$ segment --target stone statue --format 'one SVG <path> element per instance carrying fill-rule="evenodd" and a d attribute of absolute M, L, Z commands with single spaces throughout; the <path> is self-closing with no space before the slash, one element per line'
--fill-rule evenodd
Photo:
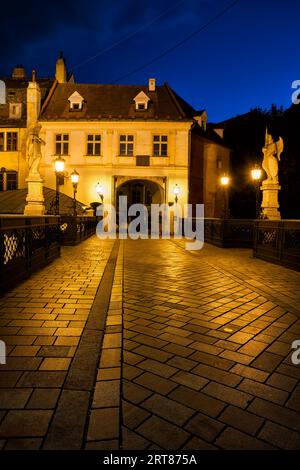
<path fill-rule="evenodd" d="M 268 129 L 266 127 L 265 144 L 262 150 L 264 155 L 263 158 L 262 166 L 265 171 L 267 175 L 265 182 L 278 184 L 278 164 L 280 160 L 281 152 L 282 154 L 284 146 L 283 140 L 280 136 L 278 141 L 274 143 L 273 137 L 268 133 Z"/>
<path fill-rule="evenodd" d="M 45 143 L 39 136 L 40 128 L 41 130 L 41 126 L 37 121 L 30 126 L 28 133 L 27 144 L 27 151 L 26 151 L 28 167 L 29 169 L 29 173 L 28 177 L 40 177 L 39 167 L 42 157 L 41 149 L 41 145 L 44 145 Z"/>

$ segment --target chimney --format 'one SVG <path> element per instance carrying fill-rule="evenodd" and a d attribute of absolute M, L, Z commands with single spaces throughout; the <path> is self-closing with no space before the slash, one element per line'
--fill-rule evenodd
<path fill-rule="evenodd" d="M 57 81 L 60 83 L 66 83 L 67 81 L 67 70 L 65 60 L 61 51 L 58 60 L 57 58 L 56 65 L 56 72 L 55 76 Z"/>
<path fill-rule="evenodd" d="M 25 78 L 26 78 L 26 74 L 23 65 L 18 64 L 13 70 L 12 74 L 12 78 L 20 79 Z"/>
<path fill-rule="evenodd" d="M 149 78 L 148 86 L 148 90 L 153 92 L 156 91 L 156 79 L 154 78 Z"/>
<path fill-rule="evenodd" d="M 39 85 L 36 79 L 36 74 L 34 70 L 32 72 L 32 81 L 29 82 L 27 90 L 27 126 L 29 127 L 31 123 L 36 122 L 39 117 L 41 106 L 41 94 Z"/>

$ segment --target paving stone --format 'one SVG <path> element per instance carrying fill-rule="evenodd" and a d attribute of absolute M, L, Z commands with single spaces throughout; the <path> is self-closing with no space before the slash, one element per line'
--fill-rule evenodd
<path fill-rule="evenodd" d="M 207 442 L 197 437 L 193 437 L 183 446 L 182 450 L 195 450 L 199 451 L 204 450 L 219 450 L 218 448 Z"/>
<path fill-rule="evenodd" d="M 140 346 L 135 349 L 134 348 L 134 353 L 145 357 L 148 358 L 163 362 L 165 362 L 172 357 L 172 354 L 147 346 Z"/>
<path fill-rule="evenodd" d="M 242 408 L 246 408 L 252 399 L 253 397 L 249 394 L 214 382 L 210 382 L 202 391 L 202 392 L 219 399 L 229 404 L 232 404 Z"/>
<path fill-rule="evenodd" d="M 7 359 L 6 365 L 1 365 L 1 371 L 15 370 L 24 371 L 30 370 L 34 370 L 38 369 L 39 366 L 42 360 L 42 359 L 34 357 L 12 357 L 8 356 Z"/>
<path fill-rule="evenodd" d="M 61 387 L 65 379 L 66 375 L 66 371 L 58 371 L 54 372 L 50 371 L 40 371 L 36 372 L 24 372 L 24 373 L 17 384 L 18 387 L 43 387 L 54 388 Z"/>
<path fill-rule="evenodd" d="M 70 358 L 45 358 L 42 363 L 40 367 L 40 370 L 52 370 L 50 371 L 58 370 L 56 371 L 63 370 L 68 370 L 71 360 Z"/>
<path fill-rule="evenodd" d="M 265 398 L 274 403 L 284 404 L 289 394 L 286 392 L 270 386 L 253 381 L 249 379 L 244 379 L 238 387 L 238 389 L 249 393 L 253 395 L 258 397 Z"/>
<path fill-rule="evenodd" d="M 260 382 L 265 382 L 269 374 L 269 373 L 250 367 L 242 365 L 243 364 L 236 364 L 230 371 L 238 375 Z"/>
<path fill-rule="evenodd" d="M 272 353 L 264 352 L 252 363 L 252 366 L 261 370 L 267 371 L 269 372 L 273 372 L 281 362 L 282 360 L 282 356 L 276 355 Z"/>
<path fill-rule="evenodd" d="M 172 366 L 178 369 L 184 370 L 185 371 L 189 371 L 194 368 L 197 364 L 197 362 L 195 361 L 178 356 L 175 356 L 168 360 L 167 364 Z"/>
<path fill-rule="evenodd" d="M 190 418 L 195 414 L 194 410 L 158 394 L 155 394 L 143 402 L 142 406 L 147 410 L 179 426 L 181 426 Z"/>
<path fill-rule="evenodd" d="M 144 421 L 150 416 L 150 413 L 142 408 L 134 405 L 124 400 L 123 399 L 122 406 L 122 412 L 123 420 L 124 424 L 127 428 L 134 429 Z"/>
<path fill-rule="evenodd" d="M 0 409 L 17 409 L 24 408 L 26 403 L 31 395 L 32 389 L 18 389 L 4 388 L 0 388 Z"/>
<path fill-rule="evenodd" d="M 297 433 L 275 423 L 267 422 L 263 427 L 259 434 L 260 438 L 271 443 L 271 444 L 276 446 L 282 449 L 291 450 L 299 450 L 300 446 L 300 434 L 298 431 Z"/>
<path fill-rule="evenodd" d="M 159 445 L 164 449 L 169 450 L 177 450 L 188 440 L 189 434 L 180 428 L 162 419 L 155 416 L 152 416 L 148 419 L 137 428 L 137 432 L 143 436 L 147 439 Z"/>
<path fill-rule="evenodd" d="M 30 439 L 8 439 L 6 444 L 5 446 L 5 450 L 9 451 L 22 450 L 39 450 L 41 447 L 42 443 L 42 439 L 37 438 L 34 438 Z"/>
<path fill-rule="evenodd" d="M 16 346 L 14 348 L 10 354 L 10 356 L 36 356 L 37 353 L 40 348 L 39 346 Z"/>
<path fill-rule="evenodd" d="M 145 450 L 145 449 L 149 448 L 150 442 L 146 439 L 129 429 L 124 426 L 122 428 L 122 449 L 127 450 Z"/>
<path fill-rule="evenodd" d="M 234 387 L 242 381 L 241 377 L 231 372 L 227 372 L 220 369 L 217 369 L 207 365 L 202 364 L 193 369 L 193 373 L 201 376 L 229 386 Z"/>
<path fill-rule="evenodd" d="M 54 357 L 58 358 L 59 357 L 63 357 L 63 358 L 67 357 L 70 350 L 70 346 L 58 346 L 50 345 L 48 346 L 44 346 L 39 350 L 38 355 L 38 356 L 45 357 Z"/>
<path fill-rule="evenodd" d="M 205 439 L 206 441 L 213 442 L 220 433 L 224 428 L 225 426 L 224 424 L 201 413 L 197 413 L 185 426 L 184 429 L 201 438 Z"/>
<path fill-rule="evenodd" d="M 223 422 L 233 427 L 252 435 L 255 435 L 259 428 L 261 427 L 264 420 L 254 414 L 231 405 L 229 405 L 223 412 L 218 419 Z M 253 410 L 252 405 L 247 410 Z"/>
<path fill-rule="evenodd" d="M 54 409 L 56 405 L 60 391 L 60 389 L 37 388 L 33 392 L 31 398 L 27 404 L 26 408 L 31 409 Z"/>
<path fill-rule="evenodd" d="M 14 387 L 18 381 L 22 374 L 22 372 L 20 371 L 1 371 L 0 376 L 0 388 Z"/>
<path fill-rule="evenodd" d="M 274 447 L 253 437 L 232 428 L 228 427 L 223 432 L 218 438 L 215 443 L 223 449 L 234 450 L 272 450 Z"/>
<path fill-rule="evenodd" d="M 279 374 L 275 372 L 269 378 L 266 383 L 268 385 L 287 391 L 292 391 L 296 385 L 297 384 L 297 380 L 293 378 L 289 377 L 285 375 Z"/>
<path fill-rule="evenodd" d="M 173 399 L 183 404 L 196 410 L 207 414 L 208 416 L 215 417 L 224 409 L 226 405 L 221 401 L 217 399 L 207 395 L 201 392 L 197 392 L 188 388 L 183 386 L 179 386 L 178 388 L 173 391 L 169 394 L 169 398 Z"/>
<path fill-rule="evenodd" d="M 92 403 L 93 408 L 97 408 L 110 407 L 119 406 L 120 402 L 120 380 L 109 380 L 107 381 L 102 381 L 97 383 L 95 389 L 93 399 L 93 405 Z"/>
<path fill-rule="evenodd" d="M 183 371 L 179 371 L 179 372 L 172 376 L 172 380 L 178 383 L 186 386 L 192 389 L 197 390 L 201 390 L 208 382 L 209 381 L 192 373 L 187 372 Z"/>
<path fill-rule="evenodd" d="M 294 391 L 289 399 L 286 404 L 286 406 L 294 410 L 300 411 L 300 386 L 298 385 L 296 389 Z"/>
<path fill-rule="evenodd" d="M 100 364 L 99 368 L 107 368 L 120 367 L 121 365 L 121 348 L 117 348 L 113 349 L 106 349 L 102 351 L 101 355 Z"/>
<path fill-rule="evenodd" d="M 151 373 L 146 372 L 141 375 L 135 379 L 135 382 L 153 391 L 155 391 L 163 395 L 167 395 L 170 391 L 174 390 L 177 386 L 178 385 L 170 380 L 169 380 Z"/>
<path fill-rule="evenodd" d="M 87 439 L 90 440 L 115 439 L 119 438 L 119 408 L 103 408 L 101 409 L 96 409 L 92 410 L 89 423 L 89 426 Z"/>
<path fill-rule="evenodd" d="M 90 450 L 106 450 L 104 451 L 113 450 L 119 450 L 119 441 L 117 440 L 104 440 L 100 441 L 95 441 L 87 442 L 85 446 L 85 449 Z"/>
<path fill-rule="evenodd" d="M 142 402 L 148 397 L 152 394 L 152 392 L 139 385 L 133 383 L 128 381 L 123 381 L 123 397 L 127 400 L 135 404 L 138 404 Z"/>
<path fill-rule="evenodd" d="M 260 398 L 256 398 L 249 406 L 248 410 L 257 415 L 287 427 L 296 431 L 300 432 L 300 417 L 298 412 L 292 410 L 287 408 L 270 402 Z"/>
<path fill-rule="evenodd" d="M 0 437 L 7 437 L 5 438 L 14 437 L 39 437 L 45 435 L 52 415 L 52 411 L 38 410 L 13 410 L 8 412 L 0 426 Z"/>
<path fill-rule="evenodd" d="M 158 375 L 163 377 L 168 378 L 175 374 L 175 373 L 179 370 L 175 368 L 165 364 L 160 363 L 160 362 L 149 359 L 140 362 L 138 366 L 143 369 L 147 371 Z"/>
<path fill-rule="evenodd" d="M 121 369 L 117 367 L 113 368 L 101 369 L 98 370 L 97 378 L 97 381 L 109 380 L 120 379 L 121 377 Z"/>
<path fill-rule="evenodd" d="M 122 340 L 122 336 L 121 333 L 115 333 L 113 334 L 106 334 L 105 333 L 102 347 L 105 349 L 108 348 L 117 348 L 121 347 Z"/>

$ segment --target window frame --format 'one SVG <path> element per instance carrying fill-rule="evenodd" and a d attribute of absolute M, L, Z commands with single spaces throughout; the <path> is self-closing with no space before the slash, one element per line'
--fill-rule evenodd
<path fill-rule="evenodd" d="M 102 135 L 99 133 L 90 133 L 86 134 L 86 156 L 91 157 L 98 157 L 102 155 Z M 96 153 L 95 150 L 97 145 L 99 145 L 99 153 Z M 90 144 L 91 146 L 92 144 L 92 153 L 90 153 L 88 148 Z M 95 137 L 99 137 L 99 140 L 96 140 Z M 90 136 L 94 137 L 92 138 L 94 139 L 89 139 Z"/>
<path fill-rule="evenodd" d="M 18 151 L 18 132 L 14 131 L 8 131 L 6 132 L 5 147 L 5 151 L 9 152 L 13 152 Z M 9 135 L 11 135 L 10 137 L 9 139 Z"/>
<path fill-rule="evenodd" d="M 168 135 L 166 134 L 153 134 L 152 143 L 152 153 L 153 157 L 168 157 L 168 142 L 169 144 Z M 167 146 L 165 152 L 163 151 L 162 150 L 163 146 Z M 156 151 L 156 148 L 158 148 L 158 151 Z"/>
<path fill-rule="evenodd" d="M 133 157 L 135 153 L 135 135 L 133 134 L 121 133 L 123 134 L 119 134 L 119 156 L 126 157 Z M 123 145 L 124 147 L 124 151 L 120 150 Z M 129 150 L 129 146 L 131 148 L 132 146 L 132 150 Z M 122 139 L 123 136 L 126 139 Z"/>
<path fill-rule="evenodd" d="M 60 134 L 55 134 L 55 155 L 60 156 L 67 156 L 69 155 L 69 151 L 70 139 L 69 133 L 58 133 Z M 58 137 L 61 136 L 61 140 L 59 142 Z M 60 146 L 60 152 L 58 152 L 58 146 Z M 65 146 L 67 146 L 66 149 L 67 150 L 65 153 Z M 68 136 L 67 137 L 67 138 L 64 137 Z"/>

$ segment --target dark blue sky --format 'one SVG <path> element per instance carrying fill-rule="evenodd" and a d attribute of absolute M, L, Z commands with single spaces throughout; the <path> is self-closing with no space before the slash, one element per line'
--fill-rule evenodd
<path fill-rule="evenodd" d="M 120 83 L 145 84 L 149 77 L 156 77 L 158 83 L 168 82 L 177 92 L 197 109 L 206 108 L 210 121 L 219 121 L 247 111 L 254 106 L 268 107 L 273 103 L 286 106 L 291 105 L 292 81 L 300 78 L 299 46 L 300 42 L 300 0 L 241 0 L 232 8 L 198 34 L 170 53 L 137 72 L 131 72 L 163 53 L 208 22 L 234 0 L 114 0 L 78 0 L 28 1 L 19 4 L 12 12 L 8 5 L 1 15 L 0 42 L 0 75 L 9 75 L 15 63 L 23 63 L 28 71 L 35 67 L 39 76 L 53 76 L 56 57 L 59 51 L 63 49 L 69 69 L 73 67 L 77 82 Z M 84 62 L 102 51 L 100 55 L 85 63 Z"/>

